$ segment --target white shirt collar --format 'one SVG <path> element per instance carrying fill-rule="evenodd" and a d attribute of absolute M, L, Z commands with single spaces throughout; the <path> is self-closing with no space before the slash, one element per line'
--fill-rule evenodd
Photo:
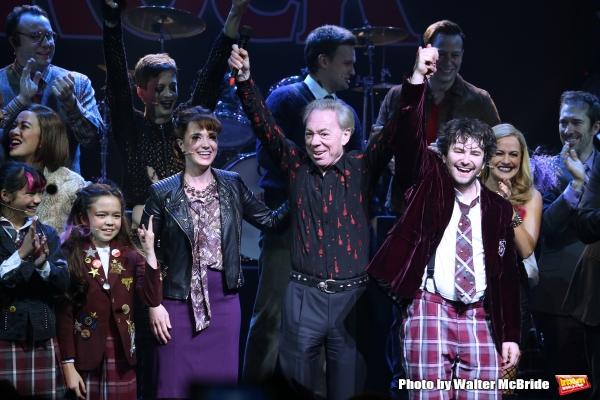
<path fill-rule="evenodd" d="M 330 94 L 316 81 L 312 78 L 310 74 L 308 74 L 304 81 L 313 95 L 314 95 L 315 99 L 321 99 Z M 331 94 L 336 100 L 338 99 L 335 93 L 331 93 Z"/>
<path fill-rule="evenodd" d="M 464 204 L 468 204 L 467 202 L 463 201 L 464 197 L 464 196 L 459 190 L 455 188 L 455 190 L 456 198 Z M 476 190 L 476 194 L 474 198 L 472 199 L 474 199 L 480 196 L 480 190 L 481 188 L 480 183 L 478 178 L 475 179 Z"/>

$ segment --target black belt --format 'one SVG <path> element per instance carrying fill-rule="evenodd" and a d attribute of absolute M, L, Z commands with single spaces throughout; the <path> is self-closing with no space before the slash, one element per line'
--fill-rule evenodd
<path fill-rule="evenodd" d="M 290 274 L 290 281 L 297 282 L 306 285 L 310 287 L 314 287 L 326 293 L 332 293 L 352 290 L 367 285 L 369 280 L 369 275 L 364 275 L 351 279 L 341 280 L 325 279 L 314 277 L 298 272 L 292 271 Z"/>

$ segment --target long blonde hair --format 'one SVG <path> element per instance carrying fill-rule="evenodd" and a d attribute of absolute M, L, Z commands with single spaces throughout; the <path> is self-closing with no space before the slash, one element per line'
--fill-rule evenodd
<path fill-rule="evenodd" d="M 533 192 L 534 188 L 530 163 L 530 159 L 525 138 L 523 134 L 512 125 L 507 123 L 494 126 L 492 129 L 497 140 L 506 137 L 512 136 L 516 137 L 520 144 L 521 148 L 521 161 L 518 172 L 511 180 L 512 188 L 512 192 L 509 200 L 513 206 L 519 209 L 533 197 Z M 485 183 L 490 176 L 490 169 L 488 163 L 482 172 L 481 179 Z"/>

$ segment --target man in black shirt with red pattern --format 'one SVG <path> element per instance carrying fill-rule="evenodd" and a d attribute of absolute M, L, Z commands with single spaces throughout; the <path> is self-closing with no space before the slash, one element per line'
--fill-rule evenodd
<path fill-rule="evenodd" d="M 327 399 L 345 399 L 363 390 L 366 373 L 365 357 L 368 346 L 368 318 L 370 301 L 366 289 L 368 278 L 365 273 L 369 260 L 368 201 L 372 194 L 372 187 L 392 156 L 391 141 L 393 124 L 389 124 L 369 144 L 366 150 L 344 153 L 343 147 L 348 141 L 354 129 L 354 117 L 350 108 L 336 100 L 322 99 L 310 103 L 304 110 L 305 138 L 306 151 L 287 141 L 250 78 L 248 52 L 235 46 L 229 64 L 241 71 L 237 78 L 238 94 L 255 133 L 274 164 L 279 165 L 286 182 L 290 201 L 292 224 L 292 238 L 291 259 L 293 269 L 283 302 L 278 361 L 282 374 L 313 390 L 321 345 L 325 344 L 327 363 Z"/>

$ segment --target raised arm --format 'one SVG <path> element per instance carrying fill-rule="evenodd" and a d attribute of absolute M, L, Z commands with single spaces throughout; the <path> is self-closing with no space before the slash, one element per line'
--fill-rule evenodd
<path fill-rule="evenodd" d="M 231 46 L 236 43 L 237 33 L 241 19 L 251 0 L 233 0 L 231 10 L 225 23 L 223 31 L 219 33 L 214 43 L 206 63 L 198 73 L 196 84 L 191 98 L 176 108 L 175 115 L 179 111 L 190 107 L 199 106 L 210 110 L 214 110 L 223 90 L 224 81 L 223 80 L 227 67 L 227 60 L 230 54 Z"/>
<path fill-rule="evenodd" d="M 247 51 L 234 45 L 229 61 L 229 65 L 239 69 L 239 73 L 237 77 L 237 94 L 240 99 L 243 108 L 248 118 L 251 122 L 253 131 L 262 144 L 265 151 L 275 165 L 279 166 L 280 170 L 285 174 L 292 168 L 300 158 L 300 154 L 306 154 L 292 143 L 287 141 L 284 134 L 276 123 L 262 96 L 255 86 L 253 81 L 250 77 L 250 63 Z"/>
<path fill-rule="evenodd" d="M 393 130 L 393 151 L 395 159 L 395 180 L 403 190 L 407 189 L 426 172 L 427 146 L 424 131 L 424 105 L 426 85 L 426 78 L 435 72 L 435 63 L 438 57 L 437 49 L 428 45 L 427 49 L 419 47 L 412 75 L 408 79 L 405 75 L 403 85 L 395 116 L 382 131 Z"/>
<path fill-rule="evenodd" d="M 123 6 L 121 1 L 118 5 L 108 0 L 100 0 L 104 19 L 103 30 L 103 48 L 106 67 L 106 98 L 110 111 L 113 136 L 123 163 L 128 163 L 127 150 L 135 144 L 136 127 L 135 122 L 135 110 L 133 104 L 133 90 L 127 70 L 127 65 L 120 14 Z M 108 4 L 112 3 L 113 7 Z"/>
<path fill-rule="evenodd" d="M 560 169 L 558 179 L 561 184 L 558 188 L 544 193 L 543 198 L 542 232 L 546 235 L 556 236 L 563 232 L 571 221 L 575 221 L 585 179 L 583 163 L 577 158 L 577 154 L 566 144 L 563 148 L 560 156 L 564 167 Z"/>

